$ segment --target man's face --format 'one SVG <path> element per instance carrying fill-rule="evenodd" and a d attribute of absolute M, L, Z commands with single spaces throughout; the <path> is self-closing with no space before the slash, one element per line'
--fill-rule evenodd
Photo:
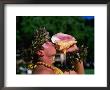
<path fill-rule="evenodd" d="M 52 61 L 54 59 L 56 52 L 56 50 L 54 46 L 51 42 L 47 41 L 49 42 L 47 42 L 42 45 L 44 49 L 43 49 L 45 57 L 46 57 L 50 60 Z"/>

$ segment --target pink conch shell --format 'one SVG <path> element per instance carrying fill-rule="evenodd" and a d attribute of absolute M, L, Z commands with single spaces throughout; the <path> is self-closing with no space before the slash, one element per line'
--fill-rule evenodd
<path fill-rule="evenodd" d="M 74 44 L 75 44 L 77 43 L 76 39 L 72 36 L 67 34 L 62 33 L 58 33 L 54 35 L 53 35 L 51 39 L 53 43 L 54 43 L 59 46 L 59 50 L 63 50 L 65 53 L 67 49 Z"/>

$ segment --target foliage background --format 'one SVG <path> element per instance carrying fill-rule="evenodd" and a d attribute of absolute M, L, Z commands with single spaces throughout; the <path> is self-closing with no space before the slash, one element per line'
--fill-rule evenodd
<path fill-rule="evenodd" d="M 88 54 L 86 59 L 86 63 L 84 64 L 86 69 L 90 69 L 94 69 L 94 16 L 17 16 L 16 19 L 16 47 L 17 51 L 21 49 L 22 48 L 26 49 L 27 48 L 31 45 L 31 43 L 33 36 L 34 31 L 40 27 L 45 26 L 47 30 L 48 32 L 49 30 L 50 36 L 51 36 L 59 32 L 61 32 L 69 34 L 75 37 L 78 42 L 77 45 L 79 46 L 83 44 L 87 47 L 88 47 Z M 93 70 L 92 71 L 92 73 L 94 73 Z M 89 73 L 91 73 L 90 71 Z"/>

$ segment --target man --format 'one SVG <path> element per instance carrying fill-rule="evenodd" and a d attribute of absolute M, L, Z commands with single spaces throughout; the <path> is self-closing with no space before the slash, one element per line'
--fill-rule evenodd
<path fill-rule="evenodd" d="M 35 64 L 33 72 L 33 74 L 83 74 L 84 72 L 84 68 L 82 60 L 81 62 L 76 61 L 74 64 L 74 65 L 76 68 L 75 72 L 74 70 L 67 72 L 68 71 L 63 71 L 53 65 L 56 52 L 56 50 L 54 44 L 50 41 L 49 40 L 49 34 L 46 30 L 45 28 L 41 28 L 35 33 L 35 37 L 32 43 L 32 49 L 36 57 L 37 56 L 40 58 L 35 59 Z M 67 50 L 67 52 L 71 52 L 76 50 L 78 49 L 76 45 L 74 44 L 72 47 Z"/>

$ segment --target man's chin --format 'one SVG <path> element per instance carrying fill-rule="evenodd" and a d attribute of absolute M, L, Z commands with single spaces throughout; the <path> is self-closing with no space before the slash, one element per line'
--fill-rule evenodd
<path fill-rule="evenodd" d="M 52 61 L 52 64 L 56 63 L 54 62 L 56 61 Z"/>

